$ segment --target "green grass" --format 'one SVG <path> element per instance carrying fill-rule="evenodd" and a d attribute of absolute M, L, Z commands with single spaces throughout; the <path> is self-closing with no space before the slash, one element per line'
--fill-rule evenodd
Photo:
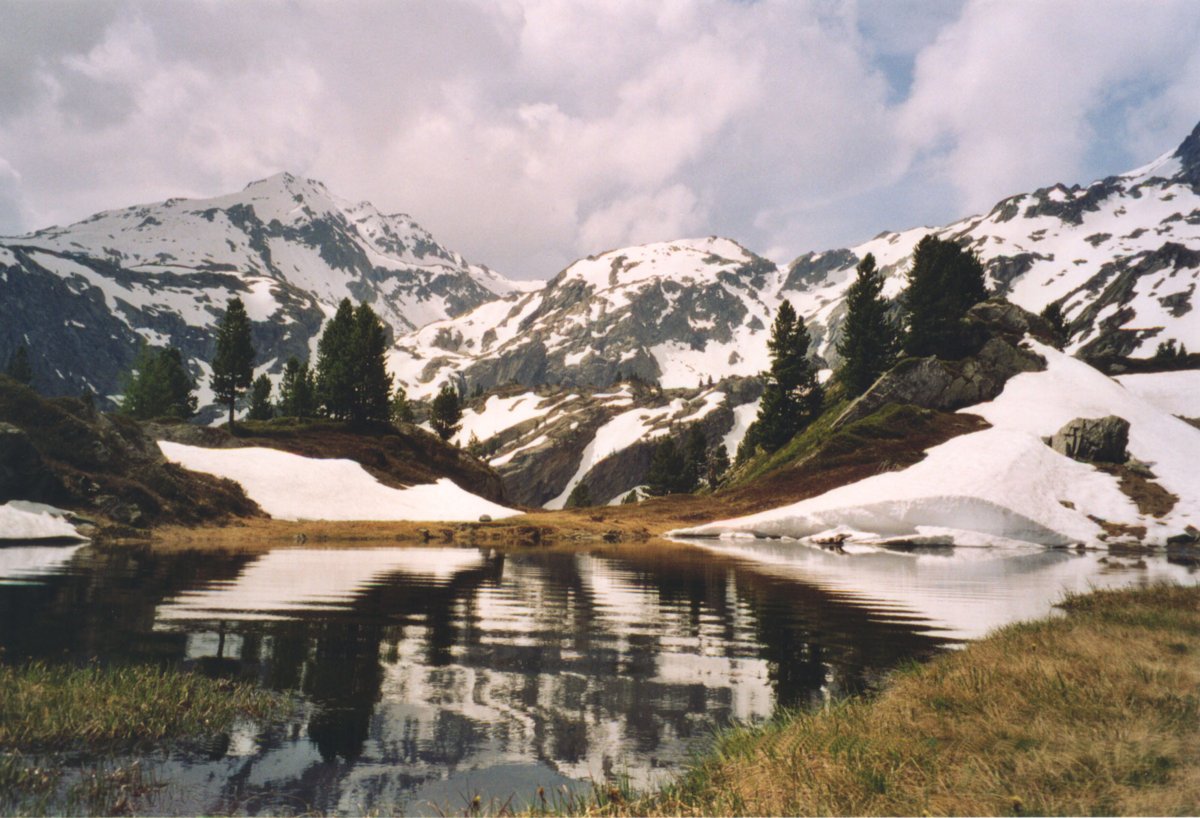
<path fill-rule="evenodd" d="M 274 693 L 246 685 L 211 679 L 195 674 L 144 666 L 106 667 L 68 667 L 33 663 L 19 667 L 0 667 L 0 747 L 11 752 L 101 751 L 114 747 L 221 733 L 239 718 L 267 719 L 281 712 L 286 700 Z"/>
<path fill-rule="evenodd" d="M 623 800 L 570 805 L 570 813 L 654 815 L 906 815 L 929 814 L 1016 815 L 1196 815 L 1200 799 L 1200 588 L 1156 587 L 1069 597 L 1063 604 L 1067 616 L 1010 626 L 930 663 L 897 671 L 876 699 L 849 699 L 818 712 L 786 712 L 764 726 L 729 730 L 682 778 L 655 793 Z"/>

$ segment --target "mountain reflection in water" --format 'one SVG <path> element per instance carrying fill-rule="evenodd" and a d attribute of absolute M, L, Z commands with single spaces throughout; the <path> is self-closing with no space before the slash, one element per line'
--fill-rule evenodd
<path fill-rule="evenodd" d="M 19 585 L 0 585 L 0 641 L 4 660 L 158 662 L 299 694 L 302 703 L 293 719 L 259 728 L 242 725 L 211 747 L 174 750 L 156 762 L 155 775 L 172 784 L 137 807 L 151 813 L 324 811 L 461 811 L 473 795 L 521 805 L 537 790 L 624 774 L 643 787 L 676 770 L 725 723 L 766 718 L 779 706 L 805 706 L 870 688 L 898 662 L 927 657 L 945 645 L 944 627 L 888 591 L 885 574 L 892 570 L 900 587 L 915 580 L 899 567 L 877 561 L 867 573 L 880 592 L 872 598 L 828 579 L 818 582 L 766 561 L 682 546 L 659 545 L 591 553 L 532 550 L 506 554 L 469 549 L 279 549 L 252 553 L 83 547 L 64 567 Z M 991 571 L 996 582 L 1028 585 L 1030 571 Z M 974 568 L 972 583 L 988 579 Z"/>

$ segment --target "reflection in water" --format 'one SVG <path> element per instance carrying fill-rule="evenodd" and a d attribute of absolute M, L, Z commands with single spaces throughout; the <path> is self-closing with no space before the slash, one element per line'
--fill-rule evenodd
<path fill-rule="evenodd" d="M 80 543 L 67 546 L 59 545 L 51 545 L 5 546 L 0 548 L 0 584 L 11 584 L 24 582 L 60 572 L 84 544 Z"/>
<path fill-rule="evenodd" d="M 295 718 L 257 730 L 244 725 L 213 747 L 174 750 L 155 773 L 173 785 L 139 808 L 154 813 L 322 811 L 328 812 L 461 810 L 472 795 L 528 798 L 536 789 L 626 773 L 642 787 L 678 767 L 724 723 L 765 718 L 779 705 L 806 706 L 871 687 L 901 660 L 927 657 L 946 643 L 934 630 L 959 634 L 1027 611 L 1026 596 L 1053 601 L 1064 578 L 1078 582 L 1105 576 L 1096 558 L 1049 552 L 942 557 L 901 554 L 836 555 L 790 545 L 759 543 L 737 554 L 674 546 L 596 554 L 532 551 L 504 555 L 471 549 L 282 549 L 256 554 L 84 548 L 63 572 L 23 586 L 0 587 L 0 641 L 6 662 L 35 657 L 68 661 L 159 661 L 300 694 L 303 703 Z"/>

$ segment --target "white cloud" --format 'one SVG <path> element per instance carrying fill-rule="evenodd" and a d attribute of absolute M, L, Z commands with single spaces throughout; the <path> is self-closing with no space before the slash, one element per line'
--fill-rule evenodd
<path fill-rule="evenodd" d="M 217 195 L 283 169 L 319 178 L 339 195 L 410 213 L 449 246 L 514 277 L 547 276 L 576 258 L 625 242 L 719 233 L 779 255 L 834 246 L 918 221 L 948 221 L 1015 190 L 1094 172 L 1097 143 L 1142 162 L 1146 145 L 1177 142 L 1194 122 L 1200 51 L 1195 4 L 1130 4 L 986 3 L 889 4 L 833 5 L 820 0 L 676 0 L 656 4 L 637 0 L 446 0 L 424 3 L 244 3 L 98 3 L 84 14 L 62 4 L 19 4 L 18 25 L 0 31 L 0 154 L 12 169 L 0 189 L 0 233 L 83 218 L 94 211 L 175 196 Z"/>

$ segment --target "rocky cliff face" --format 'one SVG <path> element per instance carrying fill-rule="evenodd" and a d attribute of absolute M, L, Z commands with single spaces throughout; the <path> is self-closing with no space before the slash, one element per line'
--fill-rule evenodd
<path fill-rule="evenodd" d="M 213 328 L 231 296 L 241 297 L 251 318 L 260 371 L 277 373 L 289 355 L 309 358 L 322 324 L 343 297 L 370 303 L 396 335 L 466 311 L 520 287 L 444 248 L 406 215 L 383 215 L 368 203 L 354 204 L 333 196 L 318 182 L 282 174 L 251 184 L 241 193 L 205 200 L 177 200 L 97 214 L 81 223 L 0 240 L 0 359 L 22 342 L 33 350 L 38 387 L 45 393 L 75 395 L 87 388 L 103 397 L 116 394 L 141 342 L 177 345 L 203 387 L 215 345 Z M 202 406 L 210 396 L 201 389 Z"/>

